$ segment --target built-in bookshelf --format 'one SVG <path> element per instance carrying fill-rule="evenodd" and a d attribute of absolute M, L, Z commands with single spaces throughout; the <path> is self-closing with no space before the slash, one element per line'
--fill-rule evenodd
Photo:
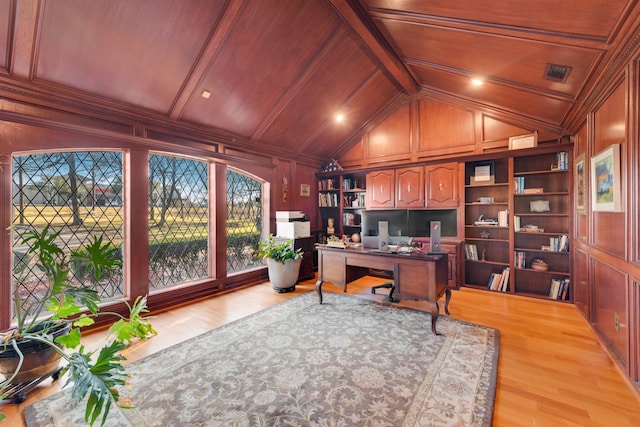
<path fill-rule="evenodd" d="M 366 189 L 366 177 L 364 173 L 336 173 L 329 176 L 320 176 L 318 182 L 318 206 L 320 210 L 324 234 L 329 234 L 328 227 L 331 218 L 333 221 L 334 234 L 339 236 L 346 235 L 350 237 L 355 233 L 359 235 L 361 231 L 361 211 L 365 209 Z"/>
<path fill-rule="evenodd" d="M 510 237 L 508 220 L 509 202 L 509 159 L 496 159 L 487 161 L 468 162 L 465 167 L 465 284 L 491 289 L 495 278 L 510 266 Z M 508 276 L 506 283 L 500 283 L 501 290 L 507 291 L 508 287 Z"/>
<path fill-rule="evenodd" d="M 561 300 L 571 300 L 570 242 L 571 216 L 569 149 L 556 150 L 547 147 L 523 150 L 519 153 L 510 153 L 510 157 L 479 161 L 466 162 L 465 170 L 465 285 L 524 295 Z"/>
<path fill-rule="evenodd" d="M 513 157 L 513 194 L 514 276 L 517 293 L 563 300 L 571 300 L 570 280 L 570 254 L 569 250 L 570 220 L 570 191 L 569 156 L 568 150 Z"/>

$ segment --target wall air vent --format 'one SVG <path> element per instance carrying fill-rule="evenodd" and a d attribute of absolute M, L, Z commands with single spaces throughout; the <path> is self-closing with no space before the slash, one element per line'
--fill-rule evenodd
<path fill-rule="evenodd" d="M 545 71 L 544 78 L 552 81 L 564 83 L 566 80 L 571 70 L 571 67 L 553 64 L 547 64 Z"/>

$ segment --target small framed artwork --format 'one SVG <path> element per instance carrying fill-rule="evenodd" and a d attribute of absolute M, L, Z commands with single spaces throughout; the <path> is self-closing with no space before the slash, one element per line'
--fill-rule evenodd
<path fill-rule="evenodd" d="M 494 161 L 488 161 L 486 162 L 478 162 L 474 163 L 474 175 L 470 177 L 470 185 L 479 185 L 492 184 L 495 182 Z"/>
<path fill-rule="evenodd" d="M 310 184 L 301 184 L 300 187 L 300 196 L 305 197 L 310 197 Z"/>
<path fill-rule="evenodd" d="M 576 158 L 575 165 L 575 212 L 582 214 L 586 213 L 586 200 L 587 194 L 586 194 L 585 171 L 585 154 L 583 153 Z"/>
<path fill-rule="evenodd" d="M 534 133 L 523 135 L 511 137 L 509 139 L 509 150 L 521 149 L 526 148 L 536 147 L 538 142 L 538 135 L 536 131 Z"/>
<path fill-rule="evenodd" d="M 606 211 L 613 212 L 620 211 L 621 206 L 620 155 L 620 144 L 612 144 L 608 148 L 593 156 L 591 160 L 591 187 L 593 202 L 592 211 Z"/>

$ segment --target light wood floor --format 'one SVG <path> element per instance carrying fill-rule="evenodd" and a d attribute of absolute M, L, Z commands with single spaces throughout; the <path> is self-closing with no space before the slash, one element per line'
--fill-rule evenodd
<path fill-rule="evenodd" d="M 620 373 L 574 306 L 566 304 L 464 288 L 453 292 L 450 308 L 451 317 L 500 329 L 501 337 L 498 382 L 494 414 L 494 426 L 516 427 L 521 426 L 603 426 L 620 427 L 640 425 L 640 396 Z M 147 342 L 139 343 L 127 350 L 126 356 L 130 362 L 204 332 L 305 292 L 314 290 L 314 281 L 298 283 L 296 292 L 281 295 L 273 291 L 268 283 L 236 291 L 204 300 L 159 314 L 152 322 L 160 334 Z M 63 380 L 53 384 L 45 382 L 43 387 L 31 393 L 27 401 L 21 405 L 8 404 L 1 407 L 9 418 L 0 427 L 24 426 L 22 414 L 27 404 L 57 391 Z M 374 299 L 383 298 L 370 292 L 370 286 L 380 283 L 379 279 L 366 277 L 349 285 L 348 293 Z M 324 292 L 341 292 L 342 288 L 327 283 L 323 285 Z M 103 332 L 88 335 L 88 346 L 102 338 Z M 401 304 L 427 310 L 426 304 L 421 302 L 408 302 Z"/>

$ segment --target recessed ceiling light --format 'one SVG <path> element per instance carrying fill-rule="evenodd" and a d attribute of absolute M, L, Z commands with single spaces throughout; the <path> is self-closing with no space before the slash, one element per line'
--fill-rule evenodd
<path fill-rule="evenodd" d="M 211 97 L 211 92 L 207 90 L 203 90 L 201 94 L 201 96 L 205 99 L 209 99 L 210 95 Z"/>
<path fill-rule="evenodd" d="M 338 113 L 335 117 L 335 120 L 340 123 L 340 122 L 344 121 L 344 117 L 345 118 L 343 114 L 342 113 Z"/>
<path fill-rule="evenodd" d="M 475 78 L 471 80 L 472 85 L 475 86 L 481 86 L 483 85 L 483 81 L 481 79 Z"/>

